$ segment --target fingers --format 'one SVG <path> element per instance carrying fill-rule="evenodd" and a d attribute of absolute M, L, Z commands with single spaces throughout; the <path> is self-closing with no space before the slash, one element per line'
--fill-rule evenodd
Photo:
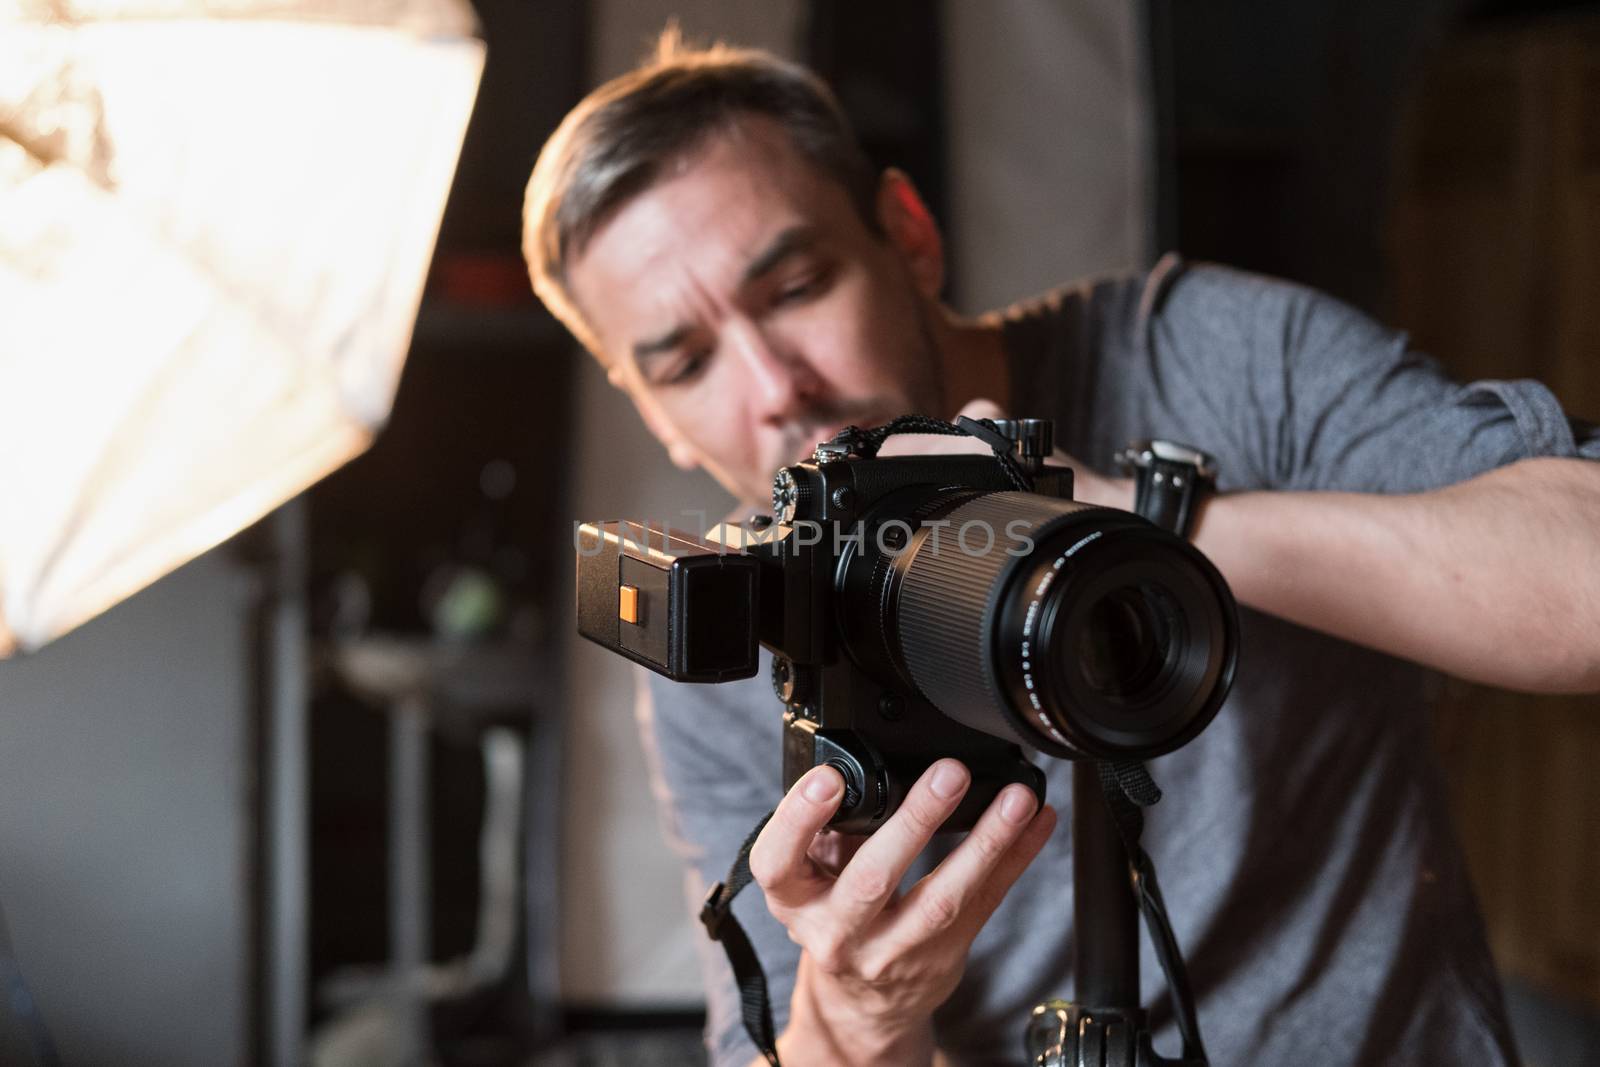
<path fill-rule="evenodd" d="M 1011 888 L 1042 850 L 1056 828 L 1058 815 L 1054 808 L 1046 804 L 1029 822 L 1018 839 L 971 902 L 968 911 L 974 936 L 998 907 Z"/>
<path fill-rule="evenodd" d="M 979 398 L 971 401 L 964 406 L 958 414 L 975 420 L 990 419 L 1002 419 L 1007 417 L 1000 405 L 988 399 Z"/>
<path fill-rule="evenodd" d="M 864 835 L 844 834 L 825 828 L 814 840 L 808 853 L 812 861 L 825 872 L 837 876 L 844 868 L 867 839 Z"/>
<path fill-rule="evenodd" d="M 907 795 L 898 811 L 863 844 L 837 878 L 830 896 L 830 907 L 846 933 L 862 930 L 881 913 L 913 861 L 927 845 L 936 830 L 953 813 L 970 783 L 970 773 L 955 759 L 941 759 L 928 768 Z"/>
<path fill-rule="evenodd" d="M 813 863 L 808 853 L 814 840 L 835 812 L 843 794 L 843 779 L 836 769 L 820 765 L 807 772 L 788 792 L 759 836 L 748 857 L 751 874 L 771 903 L 796 906 L 824 891 L 833 881 Z"/>
<path fill-rule="evenodd" d="M 1038 854 L 1055 827 L 1055 812 L 1048 807 L 1038 812 L 1034 793 L 1022 784 L 1008 785 L 983 815 L 966 839 L 932 872 L 907 893 L 886 936 L 899 944 L 916 943 L 955 927 L 974 937 L 1024 870 Z"/>
<path fill-rule="evenodd" d="M 877 454 L 881 457 L 920 455 L 975 454 L 989 454 L 991 450 L 988 445 L 974 437 L 925 434 L 907 434 L 903 433 L 887 437 Z"/>

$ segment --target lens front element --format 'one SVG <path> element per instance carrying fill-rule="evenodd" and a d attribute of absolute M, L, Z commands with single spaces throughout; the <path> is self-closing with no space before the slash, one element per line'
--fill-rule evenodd
<path fill-rule="evenodd" d="M 1085 610 L 1085 625 L 1076 642 L 1077 667 L 1089 692 L 1113 706 L 1136 706 L 1147 701 L 1170 677 L 1184 631 L 1184 619 L 1169 590 L 1151 582 L 1117 588 L 1099 598 Z"/>

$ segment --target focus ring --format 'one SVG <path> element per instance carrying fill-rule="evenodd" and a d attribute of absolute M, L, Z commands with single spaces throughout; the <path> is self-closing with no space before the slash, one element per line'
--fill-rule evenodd
<path fill-rule="evenodd" d="M 993 711 L 1008 704 L 996 683 L 992 655 L 994 598 L 1003 572 L 1031 550 L 1033 539 L 1049 521 L 1090 506 L 1070 501 L 1046 501 L 1028 494 L 1004 492 L 984 495 L 957 507 L 946 516 L 948 526 L 918 534 L 900 586 L 897 609 L 900 646 L 897 651 L 921 693 L 945 715 L 991 734 L 1000 722 Z M 1037 746 L 1038 740 L 1013 734 L 1013 740 Z M 1011 524 L 1025 518 L 1029 525 L 1019 529 Z"/>

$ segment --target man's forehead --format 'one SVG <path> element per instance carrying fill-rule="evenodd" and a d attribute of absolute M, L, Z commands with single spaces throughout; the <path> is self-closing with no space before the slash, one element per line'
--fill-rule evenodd
<path fill-rule="evenodd" d="M 575 263 L 571 276 L 581 298 L 637 308 L 676 303 L 686 286 L 706 297 L 729 298 L 779 258 L 818 243 L 819 226 L 781 199 L 719 194 L 731 191 L 708 186 L 702 189 L 673 190 L 665 188 L 641 194 L 604 225 Z"/>
<path fill-rule="evenodd" d="M 630 320 L 645 312 L 663 316 L 682 304 L 684 284 L 712 288 L 716 295 L 730 295 L 785 257 L 821 244 L 837 223 L 833 216 L 850 207 L 840 187 L 830 198 L 826 180 L 819 186 L 808 162 L 803 162 L 781 131 L 746 130 L 722 134 L 616 208 L 575 259 L 570 276 L 575 293 L 609 348 L 632 346 L 641 336 L 605 336 L 621 324 L 606 322 L 626 304 Z M 628 331 L 670 331 L 673 321 L 631 324 Z"/>
<path fill-rule="evenodd" d="M 756 116 L 733 121 L 707 132 L 661 167 L 653 179 L 615 206 L 596 230 L 590 243 L 643 206 L 722 223 L 746 223 L 751 232 L 743 233 L 742 252 L 754 255 L 774 230 L 793 224 L 794 216 L 817 216 L 812 222 L 819 224 L 849 200 L 842 186 L 797 148 L 787 130 L 772 119 Z"/>

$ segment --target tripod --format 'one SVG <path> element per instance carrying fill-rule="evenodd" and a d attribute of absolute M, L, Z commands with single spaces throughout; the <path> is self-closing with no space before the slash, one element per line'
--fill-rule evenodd
<path fill-rule="evenodd" d="M 1165 917 L 1154 873 L 1141 848 L 1132 863 L 1108 801 L 1100 771 L 1096 764 L 1080 760 L 1073 763 L 1073 816 L 1075 957 L 1076 1001 L 1051 1000 L 1034 1008 L 1026 1029 L 1027 1062 L 1036 1067 L 1203 1067 L 1207 1064 L 1183 964 Z M 1142 904 L 1152 921 L 1152 935 L 1170 986 L 1184 1040 L 1184 1055 L 1176 1060 L 1155 1053 L 1145 1011 L 1140 1007 L 1138 911 Z"/>

